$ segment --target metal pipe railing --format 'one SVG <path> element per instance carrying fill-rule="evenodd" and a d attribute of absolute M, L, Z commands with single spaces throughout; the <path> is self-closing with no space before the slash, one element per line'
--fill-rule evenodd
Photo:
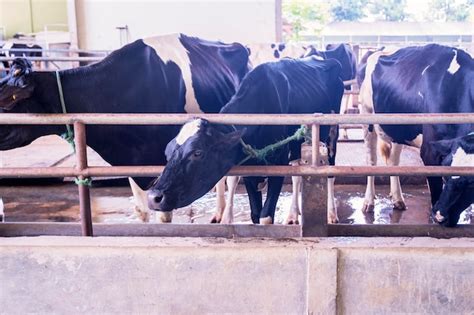
<path fill-rule="evenodd" d="M 75 61 L 79 62 L 81 61 L 94 62 L 103 60 L 103 57 L 74 57 L 60 56 L 56 56 L 54 57 L 24 57 L 26 58 L 30 61 L 44 61 L 48 62 L 50 61 L 71 62 L 75 62 Z M 22 56 L 18 56 L 14 57 L 0 57 L 0 62 L 3 61 L 12 61 Z"/>
<path fill-rule="evenodd" d="M 24 114 L 2 113 L 0 117 L 0 125 L 54 125 L 73 124 L 78 121 L 88 125 L 178 125 L 183 124 L 192 119 L 197 118 L 207 119 L 212 123 L 244 125 L 304 125 L 367 124 L 401 125 L 420 124 L 474 124 L 474 113 L 432 114 L 363 114 L 351 115 L 329 114 L 246 114 L 147 114 L 89 114 Z"/>
<path fill-rule="evenodd" d="M 425 167 L 413 166 L 319 166 L 316 168 L 312 166 L 236 166 L 229 171 L 228 175 L 245 176 L 271 176 L 348 176 L 352 177 L 365 176 L 408 176 L 412 175 L 423 176 L 446 176 L 450 175 L 463 176 L 472 176 L 474 171 L 474 167 L 423 166 Z M 22 167 L 0 168 L 0 177 L 5 178 L 43 178 L 66 177 L 98 177 L 121 176 L 157 176 L 163 172 L 164 166 L 121 166 L 99 167 L 90 166 L 81 170 L 70 167 Z"/>
<path fill-rule="evenodd" d="M 301 175 L 321 177 L 347 175 L 352 176 L 383 175 L 416 175 L 433 176 L 458 175 L 465 176 L 474 174 L 474 167 L 440 167 L 430 166 L 422 168 L 416 167 L 362 167 L 320 166 L 319 161 L 319 140 L 320 125 L 330 125 L 342 123 L 385 124 L 432 124 L 441 123 L 445 124 L 474 123 L 474 114 L 398 114 L 348 115 L 328 114 L 276 115 L 248 114 L 242 115 L 234 114 L 149 114 L 0 114 L 0 124 L 11 125 L 42 125 L 73 124 L 75 133 L 76 155 L 78 163 L 76 168 L 0 168 L 0 176 L 13 178 L 32 177 L 62 177 L 73 176 L 82 181 L 93 176 L 156 176 L 163 171 L 164 166 L 125 166 L 103 167 L 88 167 L 87 162 L 86 137 L 86 124 L 127 125 L 171 125 L 182 124 L 196 117 L 205 118 L 214 123 L 262 125 L 297 125 L 301 124 L 310 125 L 312 137 L 311 166 L 256 166 L 234 167 L 228 175 L 240 175 L 245 176 L 252 175 L 269 176 Z M 89 186 L 80 183 L 79 192 L 82 232 L 84 236 L 93 236 L 92 224 Z M 327 233 L 327 222 L 324 228 L 303 226 L 303 236 L 308 235 L 316 236 L 314 231 L 319 230 L 321 235 Z M 319 220 L 307 220 L 313 224 Z"/>

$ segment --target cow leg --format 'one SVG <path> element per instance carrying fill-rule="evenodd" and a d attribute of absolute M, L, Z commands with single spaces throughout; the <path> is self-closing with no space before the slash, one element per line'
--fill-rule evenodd
<path fill-rule="evenodd" d="M 211 219 L 211 223 L 220 223 L 222 219 L 223 212 L 226 205 L 225 202 L 225 189 L 226 177 L 224 177 L 215 185 L 216 191 L 216 209 L 215 213 Z"/>
<path fill-rule="evenodd" d="M 0 199 L 0 222 L 5 222 L 4 207 L 3 199 L 1 197 Z"/>
<path fill-rule="evenodd" d="M 327 210 L 328 218 L 328 223 L 338 223 L 339 221 L 337 213 L 336 203 L 335 201 L 334 186 L 335 178 L 333 177 L 328 177 L 327 185 L 328 193 L 327 201 L 328 211 Z"/>
<path fill-rule="evenodd" d="M 148 207 L 147 195 L 145 191 L 141 189 L 131 177 L 129 177 L 129 181 L 133 196 L 134 209 L 139 219 L 143 222 L 150 222 L 150 220 L 155 221 L 155 211 L 151 211 Z M 163 212 L 159 219 L 163 222 L 171 222 L 172 216 L 172 212 Z"/>
<path fill-rule="evenodd" d="M 341 100 L 340 114 L 347 114 L 348 112 L 349 103 L 350 99 L 349 95 L 344 94 Z M 348 139 L 348 133 L 346 128 L 342 128 L 342 135 L 343 139 Z"/>
<path fill-rule="evenodd" d="M 372 124 L 371 126 L 364 126 L 364 143 L 366 151 L 366 164 L 372 166 L 377 166 L 377 135 L 373 128 Z M 367 184 L 363 206 L 362 211 L 365 213 L 369 212 L 373 212 L 374 208 L 375 200 L 375 189 L 374 176 L 367 176 Z"/>
<path fill-rule="evenodd" d="M 281 176 L 277 177 L 268 177 L 268 185 L 267 196 L 262 211 L 260 215 L 259 222 L 261 224 L 273 224 L 274 220 L 275 211 L 277 203 L 283 184 L 284 177 Z"/>
<path fill-rule="evenodd" d="M 393 204 L 393 208 L 396 210 L 405 210 L 406 208 L 405 202 L 402 193 L 399 177 L 397 176 L 390 176 L 390 194 Z M 401 144 L 393 143 L 392 142 L 392 146 L 389 158 L 387 162 L 389 166 L 398 166 L 400 162 L 400 157 L 402 149 L 403 148 Z"/>
<path fill-rule="evenodd" d="M 298 216 L 300 215 L 299 198 L 301 189 L 302 177 L 300 176 L 292 176 L 292 199 L 289 213 L 287 219 L 285 220 L 285 224 L 299 224 Z"/>
<path fill-rule="evenodd" d="M 5 221 L 4 206 L 3 200 L 0 196 L 0 222 L 4 222 Z M 3 167 L 3 154 L 4 153 L 0 152 L 0 167 Z"/>
<path fill-rule="evenodd" d="M 233 208 L 235 192 L 239 182 L 240 178 L 239 176 L 228 176 L 227 179 L 228 194 L 224 210 L 222 217 L 221 223 L 225 224 L 229 224 L 233 223 Z"/>
<path fill-rule="evenodd" d="M 262 210 L 262 192 L 258 190 L 258 185 L 260 177 L 244 177 L 244 181 L 249 199 L 250 206 L 251 210 L 251 219 L 254 224 L 259 224 L 260 214 Z"/>

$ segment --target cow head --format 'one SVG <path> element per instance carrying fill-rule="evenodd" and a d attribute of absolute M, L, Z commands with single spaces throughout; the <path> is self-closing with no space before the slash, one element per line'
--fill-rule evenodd
<path fill-rule="evenodd" d="M 188 205 L 208 192 L 229 170 L 236 163 L 242 131 L 236 131 L 229 133 L 224 133 L 204 119 L 196 119 L 185 124 L 178 135 L 167 146 L 165 152 L 167 159 L 167 164 L 161 176 L 153 183 L 148 191 L 148 201 L 150 209 L 161 211 L 168 211 Z"/>
<path fill-rule="evenodd" d="M 439 223 L 448 226 L 455 226 L 457 223 L 462 212 L 474 202 L 474 176 L 453 176 L 445 178 L 443 190 L 439 199 L 432 209 L 434 219 Z M 474 132 L 466 136 L 449 140 L 443 140 L 430 143 L 439 156 L 441 160 L 441 164 L 445 166 L 474 166 Z"/>
<path fill-rule="evenodd" d="M 30 62 L 23 58 L 18 58 L 13 61 L 9 74 L 0 81 L 0 109 L 6 110 L 10 110 L 21 101 L 28 98 L 33 94 L 34 86 L 31 81 L 32 66 Z"/>
<path fill-rule="evenodd" d="M 37 85 L 39 81 L 44 83 L 47 78 L 54 79 L 51 75 L 45 72 L 33 72 L 31 63 L 26 58 L 16 58 L 12 63 L 10 71 L 4 78 L 0 80 L 0 114 L 5 113 L 41 113 L 50 112 L 52 111 L 44 106 L 53 106 L 47 102 L 40 102 L 36 100 L 36 95 L 38 90 L 44 90 L 44 94 L 52 95 L 57 98 L 56 89 L 52 94 L 50 90 L 44 88 L 38 89 Z M 8 150 L 27 145 L 40 136 L 51 133 L 53 126 L 27 125 L 0 125 L 0 150 Z M 58 87 L 53 85 L 55 89 Z"/>

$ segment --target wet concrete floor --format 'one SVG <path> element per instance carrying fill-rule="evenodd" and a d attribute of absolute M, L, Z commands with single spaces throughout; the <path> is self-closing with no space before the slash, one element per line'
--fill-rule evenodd
<path fill-rule="evenodd" d="M 405 224 L 422 224 L 430 222 L 429 215 L 430 204 L 428 191 L 426 187 L 418 185 L 405 185 L 403 189 L 407 207 L 405 211 L 393 210 L 388 195 L 389 187 L 385 185 L 378 185 L 377 198 L 374 212 L 365 214 L 361 211 L 365 187 L 358 185 L 336 185 L 336 195 L 339 218 L 341 223 L 380 224 L 398 223 Z M 59 184 L 61 185 L 0 187 L 0 195 L 3 199 L 5 210 L 5 221 L 10 222 L 79 222 L 79 210 L 77 192 L 77 187 L 72 184 Z M 141 222 L 134 210 L 134 206 L 130 198 L 131 194 L 130 187 L 92 187 L 91 192 L 94 222 L 113 223 Z M 215 193 L 210 192 L 189 206 L 174 211 L 173 222 L 178 223 L 209 223 L 214 212 L 215 202 Z M 240 186 L 235 198 L 234 223 L 250 223 L 250 214 L 247 197 L 244 187 Z M 274 223 L 280 224 L 285 221 L 291 202 L 291 185 L 285 185 L 279 200 Z M 463 217 L 464 223 L 470 223 L 471 217 Z"/>

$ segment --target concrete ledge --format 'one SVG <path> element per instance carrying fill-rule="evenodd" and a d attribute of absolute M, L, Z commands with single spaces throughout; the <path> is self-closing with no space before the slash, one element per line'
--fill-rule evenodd
<path fill-rule="evenodd" d="M 473 309 L 472 288 L 474 281 L 474 239 L 458 239 L 442 240 L 427 238 L 370 238 L 282 239 L 156 238 L 99 237 L 95 238 L 69 237 L 24 237 L 20 238 L 0 238 L 0 304 L 5 314 L 44 313 L 68 314 L 79 313 L 170 313 L 174 314 L 219 313 L 342 314 L 353 313 L 376 314 L 393 312 L 412 313 L 468 313 Z"/>

